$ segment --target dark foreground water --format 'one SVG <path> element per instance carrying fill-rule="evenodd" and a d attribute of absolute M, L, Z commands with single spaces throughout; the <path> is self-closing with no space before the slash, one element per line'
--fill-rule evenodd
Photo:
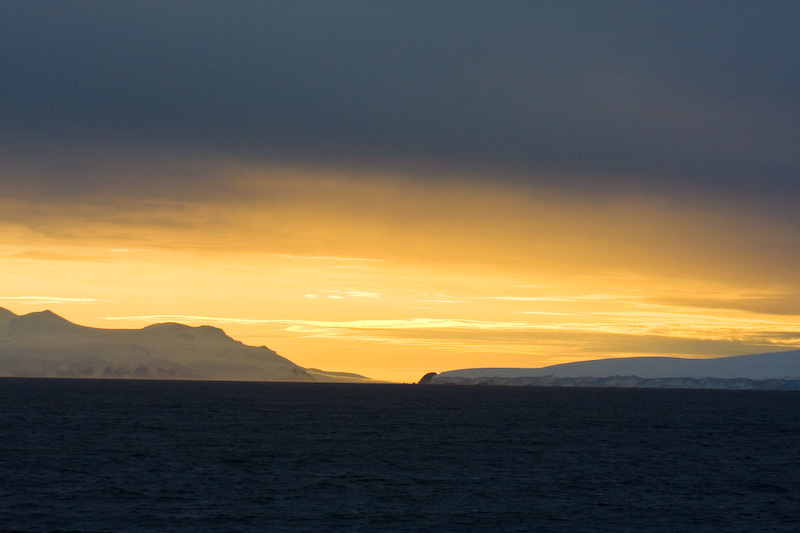
<path fill-rule="evenodd" d="M 18 531 L 741 531 L 800 531 L 800 393 L 772 391 L 711 391 L 308 384 L 287 384 L 0 379 L 0 531 Z"/>

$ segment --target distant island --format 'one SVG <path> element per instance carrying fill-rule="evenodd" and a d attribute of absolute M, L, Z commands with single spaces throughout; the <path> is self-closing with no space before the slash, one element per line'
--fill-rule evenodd
<path fill-rule="evenodd" d="M 0 308 L 0 377 L 114 378 L 119 379 L 172 379 L 242 381 L 329 382 L 368 383 L 373 380 L 357 374 L 325 371 L 301 367 L 266 347 L 249 346 L 231 338 L 221 329 L 210 326 L 193 327 L 177 323 L 160 323 L 137 329 L 109 329 L 85 327 L 71 322 L 50 311 L 35 312 L 19 316 L 4 308 Z"/>
<path fill-rule="evenodd" d="M 497 385 L 520 386 L 571 387 L 673 388 L 702 389 L 800 390 L 800 350 L 707 359 L 695 359 L 671 357 L 637 357 L 604 359 L 555 365 L 539 368 L 479 368 L 448 371 L 440 374 L 427 373 L 419 384 L 444 385 Z"/>

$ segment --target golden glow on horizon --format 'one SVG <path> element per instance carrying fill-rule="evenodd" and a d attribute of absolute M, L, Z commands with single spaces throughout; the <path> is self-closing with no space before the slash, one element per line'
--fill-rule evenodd
<path fill-rule="evenodd" d="M 221 326 L 229 335 L 248 344 L 265 344 L 301 366 L 361 373 L 377 379 L 411 382 L 428 372 L 476 366 L 539 366 L 589 358 L 654 354 L 707 357 L 796 348 L 800 342 L 800 317 L 796 286 L 787 284 L 795 265 L 780 258 L 780 233 L 723 212 L 647 199 L 568 198 L 551 192 L 435 182 L 397 177 L 231 167 L 230 188 L 216 196 L 173 194 L 153 201 L 145 194 L 134 197 L 129 208 L 118 201 L 104 204 L 102 192 L 79 198 L 31 202 L 0 200 L 14 215 L 2 225 L 0 305 L 20 314 L 48 308 L 75 322 L 96 327 L 135 327 L 166 320 Z"/>

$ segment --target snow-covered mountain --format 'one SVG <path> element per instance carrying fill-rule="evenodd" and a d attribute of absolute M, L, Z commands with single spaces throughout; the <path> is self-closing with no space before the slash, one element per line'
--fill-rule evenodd
<path fill-rule="evenodd" d="M 368 378 L 358 375 L 303 368 L 265 347 L 248 346 L 227 336 L 222 329 L 209 326 L 192 327 L 176 323 L 161 323 L 138 329 L 108 329 L 84 327 L 73 323 L 49 311 L 36 312 L 20 316 L 0 307 L 0 376 L 109 378 L 176 379 L 259 381 L 342 382 L 370 382 Z"/>
<path fill-rule="evenodd" d="M 800 350 L 708 359 L 694 359 L 670 357 L 638 357 L 605 359 L 562 364 L 539 368 L 482 368 L 447 371 L 433 377 L 429 382 L 435 384 L 481 384 L 553 386 L 632 387 L 672 388 L 800 389 Z"/>

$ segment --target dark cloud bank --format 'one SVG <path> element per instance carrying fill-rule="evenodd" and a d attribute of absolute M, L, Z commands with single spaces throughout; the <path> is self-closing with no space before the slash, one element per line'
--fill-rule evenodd
<path fill-rule="evenodd" d="M 800 5 L 795 2 L 396 2 L 75 2 L 4 2 L 0 7 L 0 43 L 4 81 L 0 98 L 0 132 L 11 162 L 89 152 L 100 143 L 170 152 L 190 157 L 195 154 L 340 163 L 420 165 L 458 169 L 494 169 L 513 180 L 585 190 L 633 188 L 654 193 L 686 192 L 782 199 L 800 192 L 800 85 Z M 38 177 L 43 181 L 71 179 L 63 175 Z"/>

